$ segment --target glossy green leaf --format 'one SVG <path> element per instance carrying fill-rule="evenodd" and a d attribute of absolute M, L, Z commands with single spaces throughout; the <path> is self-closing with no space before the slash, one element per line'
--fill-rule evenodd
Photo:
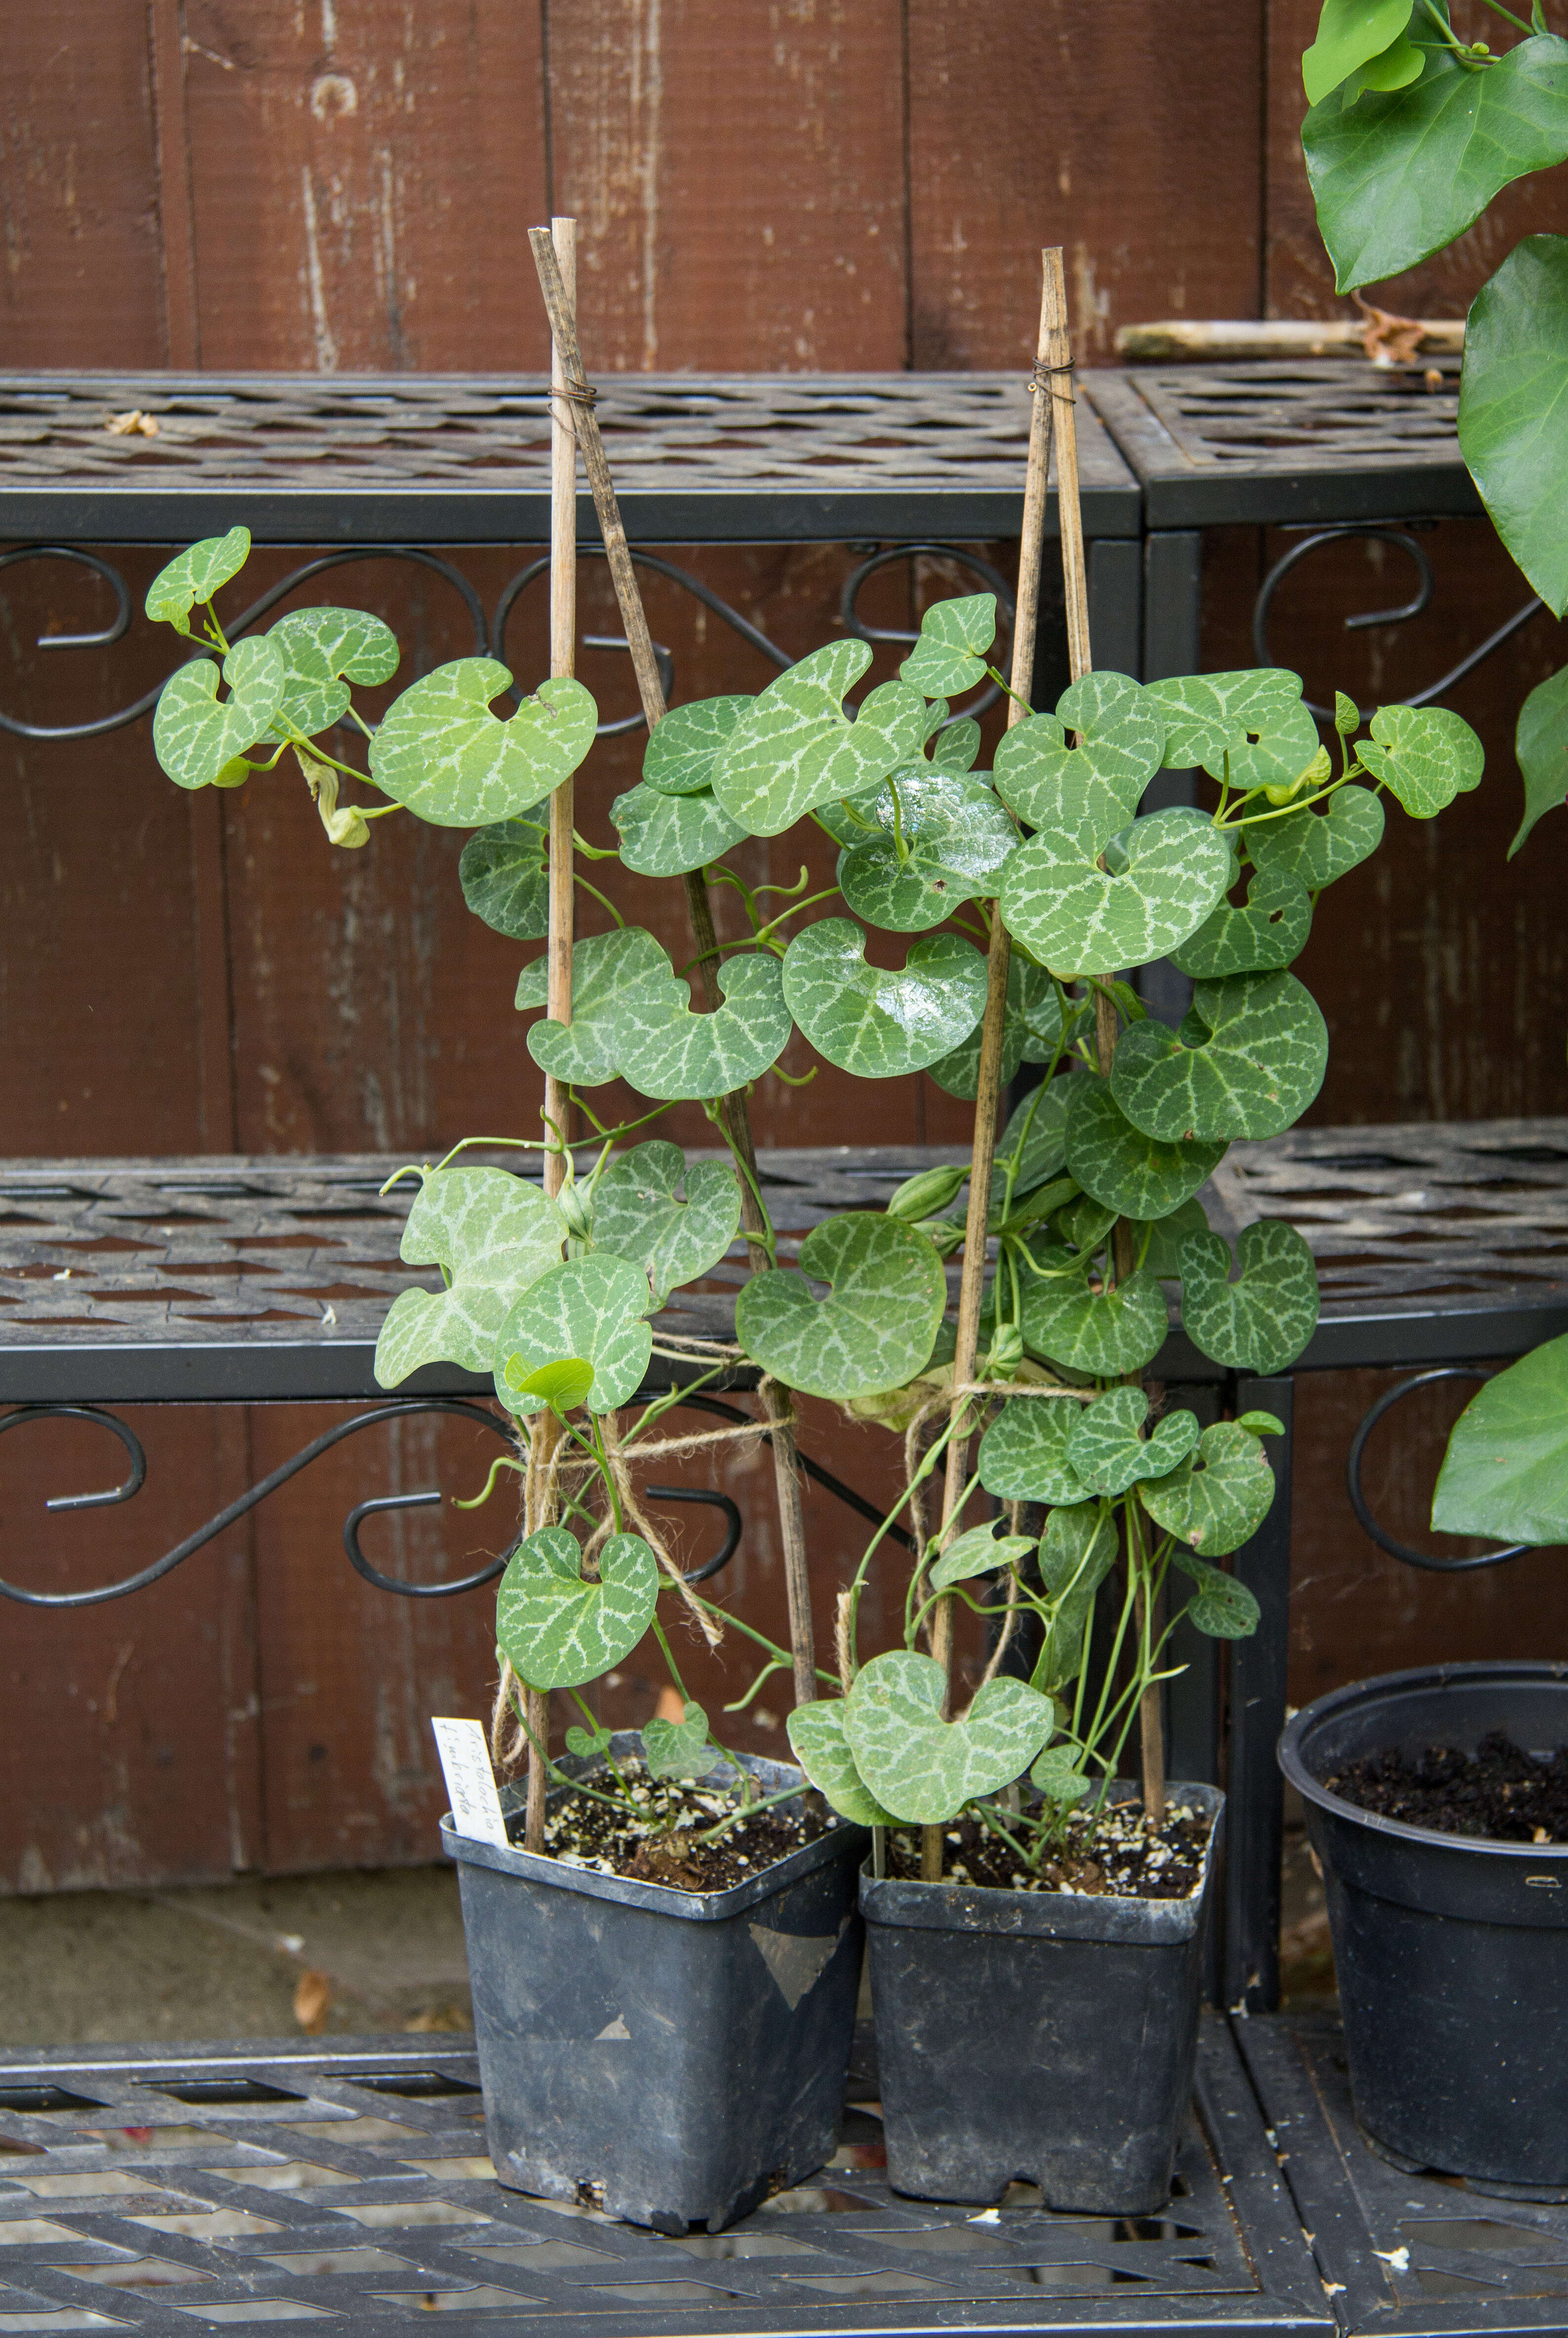
<path fill-rule="evenodd" d="M 395 701 L 369 745 L 370 775 L 383 792 L 433 825 L 477 828 L 532 808 L 579 767 L 593 744 L 597 719 L 595 702 L 580 683 L 565 678 L 548 679 L 505 721 L 490 712 L 490 702 L 512 685 L 513 674 L 496 660 L 475 657 L 452 661 L 416 682 Z"/>
<path fill-rule="evenodd" d="M 1250 878 L 1244 909 L 1222 900 L 1196 932 L 1170 955 L 1178 970 L 1194 978 L 1216 979 L 1246 973 L 1278 970 L 1288 967 L 1304 948 L 1310 930 L 1313 901 L 1306 886 L 1291 868 L 1269 864 L 1256 870 Z"/>
<path fill-rule="evenodd" d="M 1067 1462 L 1067 1447 L 1080 1406 L 1073 1398 L 1018 1398 L 1006 1402 L 981 1439 L 976 1464 L 982 1487 L 997 1498 L 1072 1506 L 1083 1504 L 1088 1491 Z"/>
<path fill-rule="evenodd" d="M 501 1169 L 459 1165 L 429 1173 L 415 1197 L 401 1238 L 400 1255 L 408 1264 L 441 1266 L 451 1280 L 442 1291 L 405 1290 L 394 1302 L 381 1327 L 375 1357 L 376 1377 L 383 1386 L 394 1386 L 423 1365 L 442 1361 L 473 1372 L 489 1373 L 499 1329 L 520 1292 L 559 1261 L 566 1229 L 554 1203 L 530 1183 Z"/>
<path fill-rule="evenodd" d="M 146 616 L 156 622 L 168 622 L 183 634 L 191 630 L 186 621 L 193 605 L 209 604 L 218 590 L 240 572 L 248 558 L 251 542 L 249 529 L 238 525 L 220 537 L 206 538 L 188 547 L 159 573 L 149 588 L 144 604 Z"/>
<path fill-rule="evenodd" d="M 1546 1342 L 1486 1382 L 1465 1409 L 1452 1432 L 1435 1492 L 1431 1525 L 1439 1531 L 1542 1546 L 1568 1545 L 1568 1334 Z"/>
<path fill-rule="evenodd" d="M 1282 1372 L 1302 1353 L 1316 1329 L 1319 1306 L 1318 1277 L 1311 1249 L 1296 1229 L 1281 1220 L 1262 1220 L 1244 1227 L 1235 1243 L 1239 1280 L 1230 1282 L 1230 1248 L 1220 1236 L 1206 1233 L 1191 1235 L 1181 1252 L 1182 1321 L 1190 1337 L 1204 1354 L 1231 1368 L 1268 1375 Z"/>
<path fill-rule="evenodd" d="M 1476 297 L 1468 316 L 1458 423 L 1460 448 L 1485 505 L 1507 550 L 1554 615 L 1568 608 L 1568 534 L 1561 525 L 1562 502 L 1568 488 L 1568 237 L 1534 234 L 1522 239 Z M 1568 139 L 1568 106 L 1554 98 L 1559 130 Z M 1568 44 L 1554 40 L 1551 46 L 1568 54 Z"/>
<path fill-rule="evenodd" d="M 387 681 L 396 671 L 401 655 L 396 636 L 382 620 L 358 610 L 317 607 L 288 613 L 271 627 L 268 637 L 280 650 L 284 667 L 284 690 L 270 737 L 281 740 L 286 722 L 310 738 L 337 723 L 350 704 L 349 681 L 370 686 Z"/>
<path fill-rule="evenodd" d="M 1147 694 L 1164 719 L 1164 765 L 1171 769 L 1202 768 L 1239 791 L 1287 784 L 1298 778 L 1318 752 L 1318 739 L 1315 720 L 1303 702 L 1301 677 L 1286 670 L 1268 668 L 1165 679 L 1147 685 Z"/>
<path fill-rule="evenodd" d="M 1141 1484 L 1137 1492 L 1144 1508 L 1181 1541 L 1210 1558 L 1238 1548 L 1259 1528 L 1272 1506 L 1276 1481 L 1259 1439 L 1235 1422 L 1220 1422 L 1203 1430 L 1196 1452 L 1164 1478 Z"/>
<path fill-rule="evenodd" d="M 1283 1422 L 1273 1413 L 1259 1410 L 1250 1410 L 1237 1416 L 1237 1424 L 1260 1437 L 1267 1435 L 1280 1437 L 1286 1433 Z"/>
<path fill-rule="evenodd" d="M 1196 1197 L 1158 1221 L 1134 1223 L 1135 1241 L 1143 1270 L 1163 1281 L 1181 1279 L 1181 1249 L 1190 1233 L 1208 1232 L 1208 1220 L 1200 1202 Z M 1146 1250 L 1142 1245 L 1145 1233 L 1149 1237 Z"/>
<path fill-rule="evenodd" d="M 996 595 L 985 594 L 941 601 L 926 610 L 922 619 L 919 642 L 899 668 L 901 679 L 930 698 L 956 697 L 984 679 L 987 657 L 995 635 Z"/>
<path fill-rule="evenodd" d="M 872 657 L 868 643 L 848 637 L 823 647 L 789 669 L 753 701 L 721 746 L 713 768 L 712 791 L 729 815 L 753 835 L 776 835 L 819 804 L 877 786 L 892 771 L 917 757 L 924 734 L 926 708 L 919 693 L 903 683 L 886 683 L 870 693 L 852 723 L 840 704 L 845 693 L 864 673 Z"/>
<path fill-rule="evenodd" d="M 867 964 L 865 929 L 847 918 L 828 918 L 807 927 L 792 939 L 783 963 L 783 998 L 802 1033 L 826 1060 L 863 1078 L 888 1078 L 920 1070 L 946 1054 L 973 1030 L 984 1014 L 986 987 L 985 961 L 975 946 L 959 936 L 941 934 L 911 941 L 903 970 L 886 969 Z"/>
<path fill-rule="evenodd" d="M 628 1261 L 606 1252 L 570 1259 L 537 1278 L 506 1313 L 493 1350 L 495 1385 L 502 1403 L 521 1417 L 538 1412 L 544 1400 L 525 1385 L 541 1367 L 564 1359 L 581 1360 L 593 1366 L 593 1382 L 585 1400 L 590 1410 L 603 1414 L 631 1402 L 641 1385 L 650 1359 L 652 1334 L 645 1318 L 652 1303 L 646 1277 Z"/>
<path fill-rule="evenodd" d="M 594 1247 L 629 1259 L 647 1274 L 656 1307 L 663 1305 L 671 1289 L 698 1280 L 724 1256 L 740 1226 L 741 1194 L 738 1179 L 727 1162 L 687 1163 L 679 1146 L 661 1139 L 639 1144 L 612 1161 L 597 1178 L 593 1191 L 592 1237 Z"/>
<path fill-rule="evenodd" d="M 1475 221 L 1495 194 L 1514 180 L 1568 158 L 1568 113 L 1562 99 L 1568 44 L 1549 34 L 1517 43 L 1484 71 L 1466 70 L 1444 45 L 1430 46 L 1420 79 L 1385 93 L 1369 90 L 1348 110 L 1332 94 L 1312 108 L 1302 126 L 1302 142 L 1320 231 L 1336 269 L 1336 289 L 1342 293 L 1398 276 L 1451 242 Z"/>
<path fill-rule="evenodd" d="M 1341 90 L 1341 104 L 1348 109 L 1367 89 L 1387 92 L 1405 88 L 1420 77 L 1426 63 L 1426 49 L 1403 33 L 1376 55 L 1370 58 L 1346 80 Z"/>
<path fill-rule="evenodd" d="M 727 1094 L 759 1077 L 779 1059 L 791 1034 L 790 1015 L 784 1000 L 781 962 L 767 950 L 723 959 L 716 977 L 724 1004 L 712 1013 L 691 1010 L 689 986 L 682 977 L 675 985 L 678 997 L 672 1010 L 659 1019 L 642 1019 L 641 1003 L 626 1003 L 619 1012 L 622 1028 L 621 1060 L 623 1076 L 641 1095 L 661 1100 L 705 1099 Z M 544 1026 L 531 1033 L 531 1045 Z"/>
<path fill-rule="evenodd" d="M 1178 1034 L 1152 1017 L 1125 1030 L 1116 1049 L 1110 1083 L 1114 1099 L 1135 1126 L 1165 1144 L 1270 1137 L 1291 1126 L 1317 1096 L 1328 1057 L 1327 1027 L 1311 994 L 1290 973 L 1278 972 L 1197 984 L 1191 1011 Z"/>
<path fill-rule="evenodd" d="M 198 659 L 175 672 L 159 697 L 153 728 L 154 752 L 162 770 L 178 785 L 191 791 L 213 782 L 231 761 L 265 739 L 283 693 L 283 657 L 269 636 L 250 636 L 240 642 L 223 661 L 222 678 L 230 694 L 218 701 L 219 668 L 211 659 Z"/>
<path fill-rule="evenodd" d="M 642 782 L 656 792 L 675 796 L 710 792 L 717 756 L 753 700 L 748 695 L 724 695 L 671 709 L 652 732 L 643 756 Z"/>
<path fill-rule="evenodd" d="M 466 904 L 488 928 L 515 940 L 544 939 L 548 930 L 548 869 L 545 830 L 540 819 L 517 818 L 497 822 L 478 830 L 464 846 L 457 868 Z"/>
<path fill-rule="evenodd" d="M 1111 973 L 1165 955 L 1198 928 L 1228 889 L 1233 866 L 1229 842 L 1206 816 L 1183 806 L 1161 811 L 1115 830 L 1102 819 L 1085 816 L 1073 825 L 1044 826 L 1012 856 L 1004 876 L 998 902 L 1006 926 L 1041 962 L 1063 976 Z"/>
<path fill-rule="evenodd" d="M 1376 57 L 1406 30 L 1415 0 L 1323 0 L 1316 40 L 1301 57 L 1302 80 L 1309 105 L 1318 103 L 1351 74 Z"/>
<path fill-rule="evenodd" d="M 1162 1143 L 1147 1135 L 1129 1120 L 1113 1097 L 1108 1080 L 1089 1073 L 1073 1078 L 1065 1143 L 1065 1166 L 1088 1195 L 1118 1214 L 1136 1219 L 1162 1218 L 1193 1195 L 1216 1168 L 1226 1148 L 1222 1143 Z"/>
<path fill-rule="evenodd" d="M 1007 1011 L 1000 1070 L 1001 1086 L 1008 1086 L 1022 1063 L 1049 1063 L 1061 1036 L 1063 1017 L 1060 995 L 1049 974 L 1014 951 L 1010 958 Z M 977 1094 L 982 1025 L 977 1022 L 970 1035 L 953 1050 L 928 1066 L 930 1076 L 946 1093 L 972 1101 Z"/>
<path fill-rule="evenodd" d="M 497 1595 L 496 1627 L 498 1649 L 526 1685 L 540 1691 L 581 1685 L 600 1676 L 632 1653 L 653 1620 L 660 1573 L 652 1549 L 639 1536 L 612 1534 L 599 1549 L 597 1581 L 583 1578 L 581 1548 L 573 1534 L 558 1527 L 541 1529 L 520 1543 L 504 1573 Z"/>
<path fill-rule="evenodd" d="M 940 1260 L 926 1235 L 882 1213 L 849 1213 L 819 1224 L 808 1234 L 799 1252 L 799 1271 L 781 1268 L 753 1274 L 737 1296 L 736 1335 L 750 1358 L 789 1388 L 840 1400 L 903 1387 L 927 1365 L 946 1301 L 946 1284 Z M 831 1286 L 824 1300 L 812 1297 L 807 1277 Z"/>
<path fill-rule="evenodd" d="M 1083 1484 L 1097 1495 L 1118 1497 L 1136 1482 L 1165 1477 L 1192 1452 L 1199 1441 L 1200 1423 L 1191 1411 L 1180 1410 L 1162 1417 L 1148 1438 L 1140 1435 L 1150 1410 L 1148 1398 L 1141 1389 L 1124 1386 L 1107 1392 L 1082 1410 L 1068 1441 L 1068 1464 Z"/>
<path fill-rule="evenodd" d="M 1567 665 L 1531 692 L 1519 713 L 1514 746 L 1524 782 L 1525 801 L 1524 818 L 1509 849 L 1510 859 L 1519 850 L 1539 819 L 1568 800 L 1568 669 Z"/>
<path fill-rule="evenodd" d="M 1084 1273 L 1027 1282 L 1022 1302 L 1022 1326 L 1027 1344 L 1037 1353 L 1069 1369 L 1107 1379 L 1135 1371 L 1151 1362 L 1167 1336 L 1170 1324 L 1166 1300 L 1156 1278 L 1139 1271 L 1110 1291 L 1092 1289 Z"/>
<path fill-rule="evenodd" d="M 620 836 L 622 862 L 637 873 L 656 878 L 683 874 L 716 860 L 747 832 L 725 812 L 710 791 L 660 792 L 645 783 L 612 800 L 609 815 Z"/>
<path fill-rule="evenodd" d="M 1371 738 L 1357 750 L 1364 766 L 1388 787 L 1412 818 L 1431 819 L 1459 793 L 1472 791 L 1480 783 L 1485 755 L 1480 740 L 1461 716 L 1443 707 L 1395 706 L 1377 709 L 1370 723 Z"/>
<path fill-rule="evenodd" d="M 1036 1537 L 996 1533 L 993 1523 L 962 1532 L 943 1547 L 929 1572 L 929 1589 L 944 1591 L 961 1582 L 969 1581 L 1015 1565 L 1035 1548 Z"/>
<path fill-rule="evenodd" d="M 941 1716 L 947 1688 L 946 1671 L 928 1656 L 911 1652 L 893 1652 L 874 1657 L 858 1674 L 845 1702 L 844 1730 L 858 1774 L 879 1803 L 903 1823 L 942 1823 L 956 1816 L 969 1800 L 994 1793 L 1020 1776 L 1052 1734 L 1055 1716 L 1051 1701 L 1018 1680 L 999 1676 L 980 1686 L 963 1721 L 946 1721 Z"/>
<path fill-rule="evenodd" d="M 1164 717 L 1142 685 L 1109 670 L 1086 673 L 1063 693 L 1054 714 L 1033 714 L 1007 732 L 995 757 L 995 785 L 1003 801 L 1030 825 L 1074 828 L 1087 819 L 1109 837 L 1132 819 L 1149 780 L 1160 767 L 1164 741 Z M 1083 734 L 1078 748 L 1066 743 L 1069 730 Z"/>
<path fill-rule="evenodd" d="M 514 1393 L 539 1397 L 552 1411 L 562 1417 L 585 1405 L 593 1385 L 594 1367 L 583 1358 L 564 1358 L 520 1376 Z"/>
<path fill-rule="evenodd" d="M 836 1812 L 854 1823 L 867 1827 L 897 1823 L 860 1780 L 844 1730 L 844 1702 L 822 1699 L 794 1707 L 785 1718 L 789 1744 L 803 1773 Z"/>
<path fill-rule="evenodd" d="M 617 1076 L 629 1036 L 668 1020 L 685 1004 L 686 987 L 676 983 L 668 955 L 646 929 L 626 927 L 575 943 L 572 959 L 572 1020 L 567 1024 L 543 1023 L 529 1032 L 530 1051 L 540 1066 L 562 1081 L 579 1086 L 597 1086 Z M 518 980 L 514 1002 L 520 1012 L 545 1006 L 547 996 L 547 963 L 542 958 L 524 968 Z"/>
<path fill-rule="evenodd" d="M 652 1776 L 693 1779 L 706 1777 L 722 1757 L 710 1742 L 708 1716 L 700 1705 L 689 1701 L 684 1704 L 683 1718 L 678 1723 L 656 1714 L 644 1724 L 641 1733 L 643 1763 Z"/>
<path fill-rule="evenodd" d="M 1173 1566 L 1195 1583 L 1196 1592 L 1182 1611 L 1188 1622 L 1205 1636 L 1221 1639 L 1239 1639 L 1252 1636 L 1261 1617 L 1259 1604 L 1253 1593 L 1234 1577 L 1200 1558 L 1178 1549 L 1172 1555 Z"/>
<path fill-rule="evenodd" d="M 1000 874 L 1018 841 L 1016 830 L 990 787 L 961 773 L 904 769 L 891 775 L 879 791 L 858 799 L 858 808 L 878 824 L 881 833 L 857 842 L 840 855 L 838 879 L 848 909 L 868 923 L 896 931 L 922 931 L 939 924 L 957 907 L 973 898 L 994 895 Z"/>
<path fill-rule="evenodd" d="M 1285 817 L 1267 816 L 1245 824 L 1241 832 L 1259 869 L 1292 874 L 1313 893 L 1338 879 L 1369 857 L 1382 840 L 1386 819 L 1381 801 L 1370 789 L 1345 785 L 1329 796 L 1325 810 L 1306 807 Z"/>

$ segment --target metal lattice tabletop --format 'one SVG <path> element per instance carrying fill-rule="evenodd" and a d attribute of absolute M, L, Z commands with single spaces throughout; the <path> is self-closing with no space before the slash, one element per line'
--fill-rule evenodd
<path fill-rule="evenodd" d="M 258 541 L 314 544 L 541 542 L 549 540 L 549 416 L 544 378 L 0 373 L 0 536 L 98 543 L 180 541 L 228 527 L 240 513 Z M 715 376 L 610 375 L 601 383 L 597 411 L 630 535 L 638 543 L 907 537 L 998 538 L 1019 533 L 1031 398 L 1023 374 Z M 1138 486 L 1093 412 L 1081 407 L 1079 447 L 1085 529 L 1091 536 L 1134 536 L 1141 526 Z M 110 420 L 137 411 L 156 422 L 156 436 L 111 430 Z M 587 490 L 579 496 L 580 534 L 598 536 Z"/>
<path fill-rule="evenodd" d="M 0 2331 L 68 2332 L 132 2327 L 154 2338 L 180 2338 L 230 2323 L 335 2316 L 387 2338 L 429 2310 L 537 2323 L 554 2331 L 662 2333 L 897 2332 L 1053 2327 L 1333 2329 L 1228 2031 L 1208 2023 L 1197 2098 L 1167 2213 L 1138 2220 L 1051 2215 L 1022 2184 L 990 2215 L 900 2198 L 887 2190 L 872 2074 L 851 2082 L 840 2149 L 828 2168 L 721 2235 L 665 2240 L 583 2206 L 536 2202 L 500 2189 L 489 2171 L 472 2050 L 390 2038 L 240 2048 L 101 2048 L 0 2057 Z"/>

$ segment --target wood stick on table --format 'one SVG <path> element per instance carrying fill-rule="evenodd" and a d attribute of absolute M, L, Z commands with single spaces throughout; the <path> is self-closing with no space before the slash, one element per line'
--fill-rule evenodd
<path fill-rule="evenodd" d="M 1010 938 L 993 902 L 987 966 L 987 1001 L 983 1023 L 954 1370 L 956 1390 L 975 1380 L 1010 967 Z M 1024 719 L 1027 712 L 1034 671 L 1054 420 L 1054 400 L 1045 393 L 1050 283 L 1048 266 L 1042 301 L 1020 545 L 1018 589 L 1014 630 L 1008 728 Z M 944 1533 L 953 1523 L 967 1477 L 970 1435 L 962 1428 L 952 1438 L 946 1459 L 942 1522 Z M 950 1708 L 954 1627 L 953 1597 L 940 1598 L 933 1613 L 931 1652 L 948 1675 L 947 1704 Z M 930 1825 L 922 1831 L 922 1878 L 926 1881 L 941 1880 L 944 1829 Z M 957 1398 L 956 1410 L 970 1400 Z"/>
<path fill-rule="evenodd" d="M 667 712 L 647 621 L 576 336 L 575 323 L 549 231 L 533 228 L 528 234 L 555 346 L 562 353 L 581 448 L 650 733 Z M 817 1694 L 813 1628 L 793 1404 L 788 1391 L 766 1379 L 761 1390 L 773 1452 L 790 1622 L 795 1698 L 808 1703 Z M 709 889 L 702 869 L 685 876 L 688 911 L 707 1007 L 711 1011 L 721 1004 L 717 981 L 719 954 Z M 733 1093 L 720 1101 L 726 1132 L 752 1184 L 756 1183 L 756 1157 L 745 1097 Z M 754 1272 L 769 1264 L 761 1219 L 750 1184 L 742 1177 L 742 1204 L 750 1262 Z"/>

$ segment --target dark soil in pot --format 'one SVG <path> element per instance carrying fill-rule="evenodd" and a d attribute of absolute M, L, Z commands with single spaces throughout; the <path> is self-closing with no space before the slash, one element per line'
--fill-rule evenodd
<path fill-rule="evenodd" d="M 1161 1828 L 1150 1831 L 1139 1803 L 1120 1803 L 1069 1820 L 1062 1841 L 1033 1871 L 1021 1866 L 1009 1845 L 975 1819 L 965 1819 L 946 1832 L 942 1881 L 991 1889 L 1178 1901 L 1189 1897 L 1200 1884 L 1213 1817 L 1185 1803 L 1169 1807 Z M 903 1880 L 919 1880 L 922 1846 L 917 1830 L 900 1830 L 888 1832 L 887 1872 Z"/>
<path fill-rule="evenodd" d="M 1362 1809 L 1413 1825 L 1456 1834 L 1521 1842 L 1568 1842 L 1568 1747 L 1556 1747 L 1549 1756 L 1534 1757 L 1516 1745 L 1504 1731 L 1492 1732 L 1470 1754 L 1455 1746 L 1433 1746 L 1414 1756 L 1394 1746 L 1351 1762 L 1322 1782 L 1328 1791 Z"/>
<path fill-rule="evenodd" d="M 722 1891 L 752 1879 L 828 1831 L 826 1817 L 809 1809 L 783 1806 L 734 1821 L 716 1841 L 703 1839 L 733 1815 L 734 1797 L 697 1784 L 651 1778 L 640 1763 L 622 1763 L 622 1775 L 642 1812 L 637 1820 L 582 1796 L 561 1796 L 548 1813 L 544 1839 L 546 1854 L 572 1867 L 702 1892 Z"/>

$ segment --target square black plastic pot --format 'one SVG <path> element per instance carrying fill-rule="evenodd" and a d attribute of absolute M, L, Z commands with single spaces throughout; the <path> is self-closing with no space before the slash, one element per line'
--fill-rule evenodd
<path fill-rule="evenodd" d="M 834 2153 L 853 2030 L 864 1935 L 856 1907 L 857 1870 L 868 1837 L 843 1822 L 754 1879 L 709 1895 L 567 1867 L 552 1859 L 460 1837 L 442 1820 L 443 1846 L 457 1863 L 489 2146 L 500 2183 L 544 2198 L 589 2199 L 612 2215 L 671 2234 L 720 2229 L 823 2164 Z M 798 1770 L 745 1756 L 744 1766 L 769 1793 L 799 1781 Z M 522 1832 L 522 1798 L 505 1795 L 509 1831 Z M 612 1741 L 616 1756 L 637 1757 L 641 1744 L 631 1734 Z"/>
<path fill-rule="evenodd" d="M 1199 1891 L 1180 1901 L 1014 1891 L 861 1876 L 890 2186 L 919 2198 L 994 2204 L 1015 2178 L 1038 2184 L 1050 2208 L 1110 2215 L 1152 2215 L 1168 2203 L 1175 2154 L 1192 2089 L 1201 1988 L 1203 1935 L 1225 1798 L 1210 1785 L 1173 1783 L 1169 1800 L 1214 1818 Z"/>

